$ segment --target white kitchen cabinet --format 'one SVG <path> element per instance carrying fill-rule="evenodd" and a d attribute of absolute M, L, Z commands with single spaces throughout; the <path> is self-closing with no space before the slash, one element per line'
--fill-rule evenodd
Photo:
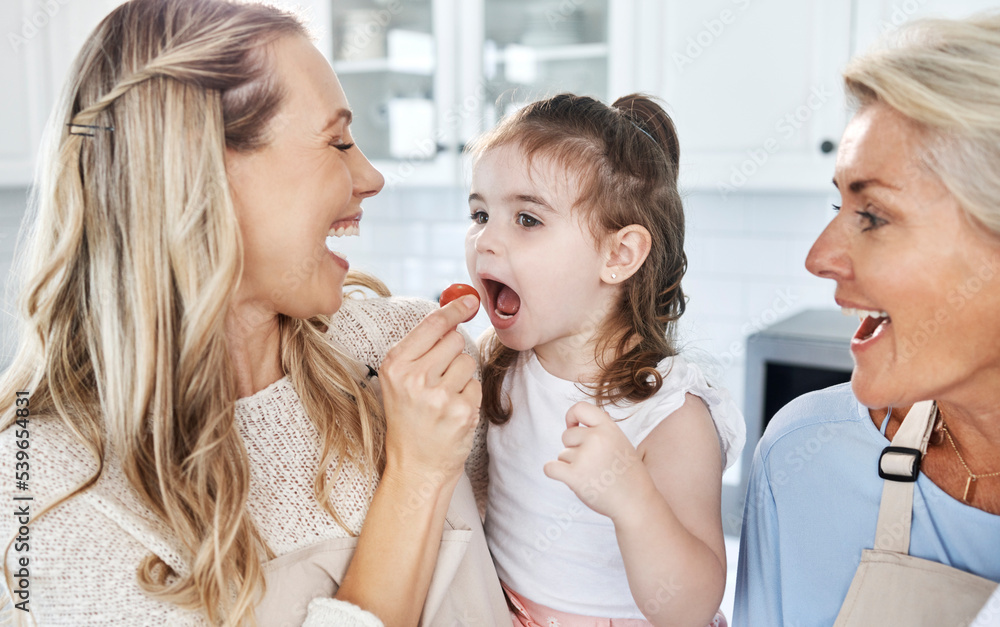
<path fill-rule="evenodd" d="M 865 49 L 883 31 L 915 17 L 938 15 L 957 17 L 1000 5 L 997 0 L 875 0 L 849 3 L 826 0 L 556 0 L 544 3 L 522 0 L 272 0 L 303 9 L 319 36 L 318 46 L 331 59 L 355 110 L 355 136 L 392 187 L 465 185 L 463 147 L 502 116 L 526 102 L 567 90 L 608 100 L 638 90 L 662 97 L 678 127 L 682 149 L 681 177 L 684 189 L 716 191 L 724 196 L 743 191 L 828 191 L 836 146 L 847 118 L 839 74 L 851 55 Z M 8 34 L 0 49 L 0 77 L 8 90 L 0 104 L 0 187 L 29 185 L 42 129 L 71 62 L 89 31 L 121 0 L 9 0 L 0 11 L 0 31 Z"/>
<path fill-rule="evenodd" d="M 847 119 L 839 76 L 851 53 L 851 2 L 784 0 L 711 0 L 697 3 L 679 2 L 654 3 L 663 33 L 659 82 L 655 90 L 665 98 L 678 128 L 682 155 L 681 178 L 684 188 L 716 191 L 725 197 L 750 190 L 829 190 L 836 146 Z"/>
<path fill-rule="evenodd" d="M 613 68 L 631 64 L 635 47 L 614 45 L 631 38 L 627 28 L 617 28 L 619 15 L 624 15 L 635 0 L 566 0 L 548 3 L 517 0 L 353 0 L 331 4 L 334 39 L 333 64 L 355 110 L 354 134 L 365 153 L 384 174 L 389 186 L 431 186 L 464 185 L 462 150 L 464 146 L 506 114 L 525 103 L 563 91 L 586 94 L 606 100 L 621 80 L 614 76 Z"/>
<path fill-rule="evenodd" d="M 941 17 L 948 18 L 965 18 L 981 11 L 1000 10 L 1000 2 L 996 0 L 866 0 L 857 4 L 854 22 L 854 53 L 861 53 L 868 49 L 883 33 L 894 30 L 904 23 L 913 19 Z"/>
<path fill-rule="evenodd" d="M 0 84 L 5 85 L 7 92 L 0 103 L 0 187 L 27 187 L 33 179 L 37 154 L 43 131 L 72 62 L 87 36 L 105 15 L 122 0 L 89 0 L 82 2 L 67 0 L 13 0 L 0 9 L 0 31 L 6 34 L 5 41 L 0 44 Z"/>
<path fill-rule="evenodd" d="M 45 52 L 43 43 L 44 31 L 51 18 L 43 11 L 39 14 L 37 5 L 26 0 L 8 3 L 0 13 L 0 32 L 7 34 L 0 44 L 0 84 L 4 85 L 5 93 L 0 102 L 0 186 L 9 187 L 25 186 L 31 181 L 37 148 L 41 135 L 44 116 L 39 111 L 48 108 L 43 69 Z"/>
<path fill-rule="evenodd" d="M 457 86 L 454 61 L 460 54 L 457 44 L 459 0 L 340 0 L 329 3 L 333 65 L 351 103 L 354 114 L 352 132 L 359 146 L 385 176 L 388 187 L 454 184 L 458 161 L 454 128 L 446 122 L 456 100 Z"/>
<path fill-rule="evenodd" d="M 957 18 L 1000 7 L 998 0 L 876 0 L 852 3 L 823 0 L 716 0 L 694 3 L 672 1 L 646 3 L 647 13 L 656 15 L 637 24 L 657 23 L 662 30 L 659 76 L 651 90 L 666 99 L 678 128 L 682 150 L 681 180 L 685 190 L 715 191 L 725 197 L 741 191 L 830 191 L 837 144 L 849 115 L 843 93 L 841 73 L 851 56 L 865 51 L 881 34 L 913 19 L 933 16 Z"/>

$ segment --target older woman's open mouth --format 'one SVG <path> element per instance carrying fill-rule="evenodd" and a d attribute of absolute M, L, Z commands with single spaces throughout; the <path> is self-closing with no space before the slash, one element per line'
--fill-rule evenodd
<path fill-rule="evenodd" d="M 847 308 L 842 308 L 843 315 L 857 315 L 861 321 L 860 325 L 852 339 L 852 346 L 860 346 L 876 339 L 891 323 L 891 319 L 887 312 Z"/>

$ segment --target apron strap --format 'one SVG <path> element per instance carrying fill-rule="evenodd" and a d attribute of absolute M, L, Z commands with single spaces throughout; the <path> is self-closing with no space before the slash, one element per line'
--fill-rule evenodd
<path fill-rule="evenodd" d="M 934 401 L 922 401 L 913 405 L 894 436 L 890 446 L 885 448 L 880 456 L 878 471 L 884 482 L 874 544 L 875 549 L 907 554 L 909 550 L 914 483 L 919 475 L 921 457 L 925 454 L 936 416 Z"/>

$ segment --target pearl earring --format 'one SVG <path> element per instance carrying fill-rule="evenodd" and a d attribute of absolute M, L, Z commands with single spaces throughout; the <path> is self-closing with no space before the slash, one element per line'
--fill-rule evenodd
<path fill-rule="evenodd" d="M 613 273 L 611 276 L 612 279 L 616 279 L 617 277 L 617 275 Z"/>

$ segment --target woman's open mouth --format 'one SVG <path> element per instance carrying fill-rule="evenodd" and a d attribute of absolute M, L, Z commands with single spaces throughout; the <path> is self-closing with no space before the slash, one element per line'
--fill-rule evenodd
<path fill-rule="evenodd" d="M 481 278 L 487 297 L 487 305 L 486 309 L 495 329 L 505 329 L 513 325 L 520 308 L 521 302 L 520 297 L 514 290 L 504 283 L 491 279 Z"/>
<path fill-rule="evenodd" d="M 845 308 L 841 308 L 844 315 L 856 315 L 861 319 L 861 323 L 852 339 L 852 348 L 866 345 L 876 340 L 888 327 L 892 322 L 887 312 Z"/>
<path fill-rule="evenodd" d="M 334 222 L 330 227 L 327 234 L 328 239 L 333 237 L 340 238 L 350 236 L 360 236 L 360 221 L 363 214 L 359 213 L 351 217 Z M 349 270 L 349 263 L 345 254 L 339 251 L 333 250 L 328 248 L 335 262 L 346 270 Z"/>

